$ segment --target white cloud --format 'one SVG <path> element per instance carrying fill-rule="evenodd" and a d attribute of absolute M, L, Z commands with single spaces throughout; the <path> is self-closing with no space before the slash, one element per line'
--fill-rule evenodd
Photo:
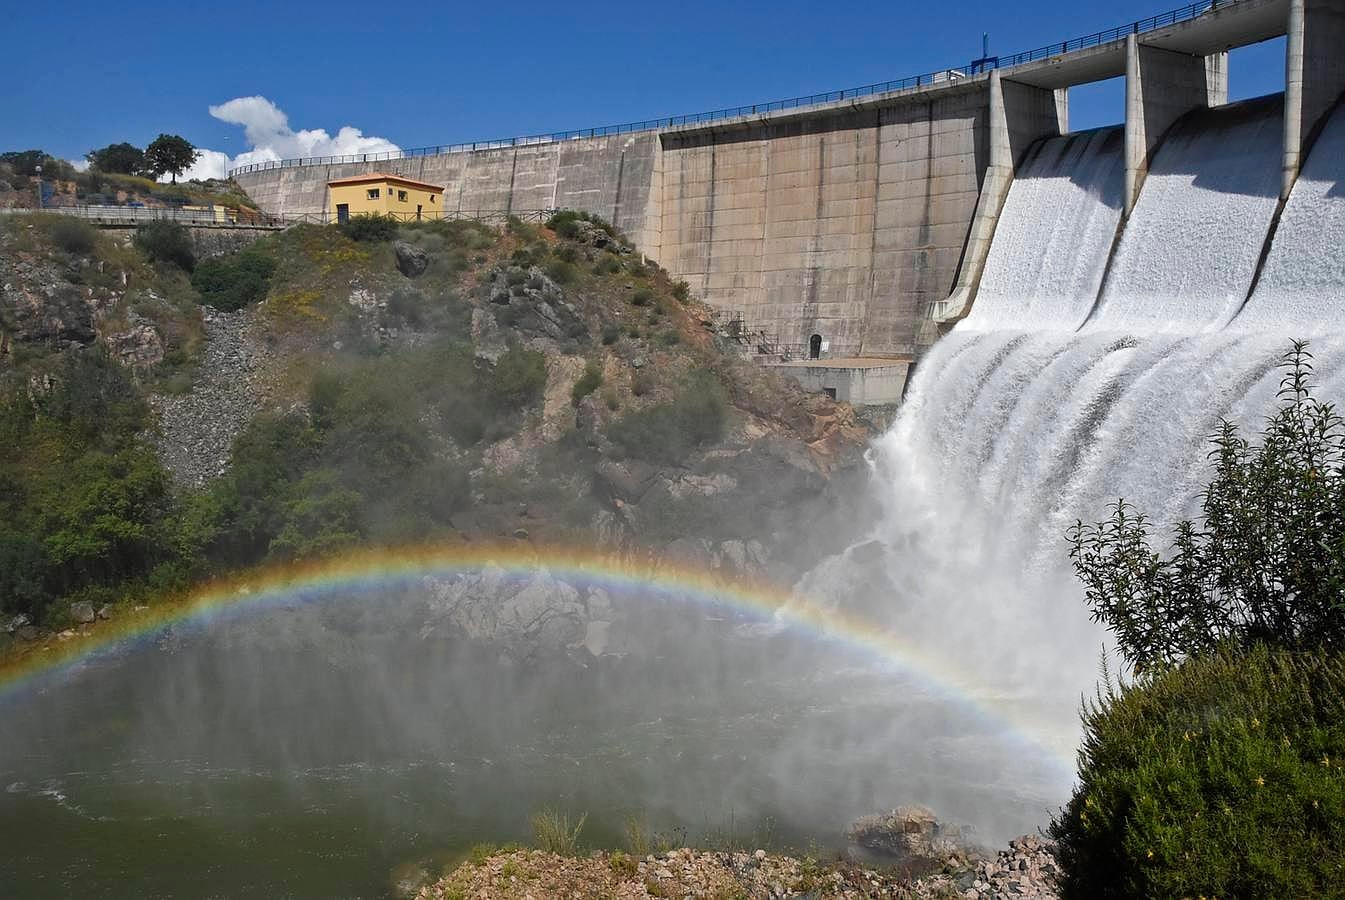
<path fill-rule="evenodd" d="M 286 113 L 272 101 L 262 96 L 238 97 L 209 108 L 210 115 L 218 120 L 242 127 L 249 149 L 231 158 L 222 151 L 203 149 L 195 163 L 183 174 L 182 178 L 224 178 L 229 168 L 260 162 L 299 157 L 332 156 L 394 152 L 401 148 L 385 138 L 365 135 L 360 129 L 348 125 L 341 127 L 334 136 L 322 128 L 295 131 L 290 127 Z"/>
<path fill-rule="evenodd" d="M 71 166 L 78 172 L 86 172 L 89 168 L 90 165 L 87 159 L 80 159 L 76 160 L 68 160 Z"/>
<path fill-rule="evenodd" d="M 199 151 L 196 159 L 193 163 L 181 176 L 181 180 L 204 180 L 213 178 L 220 179 L 227 177 L 227 171 L 230 166 L 230 159 L 226 153 L 219 151 L 205 149 Z"/>

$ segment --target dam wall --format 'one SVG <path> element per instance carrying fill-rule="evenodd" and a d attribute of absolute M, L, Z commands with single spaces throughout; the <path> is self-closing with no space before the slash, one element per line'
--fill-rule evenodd
<path fill-rule="evenodd" d="M 796 358 L 821 345 L 821 356 L 911 358 L 972 310 L 1011 185 L 1037 142 L 1068 133 L 1067 88 L 1116 77 L 1127 80 L 1121 220 L 1135 213 L 1163 146 L 1192 116 L 1227 104 L 1228 50 L 1287 34 L 1285 91 L 1280 113 L 1257 128 L 1258 154 L 1273 140 L 1281 162 L 1279 202 L 1288 196 L 1302 160 L 1345 84 L 1345 67 L 1337 50 L 1345 40 L 1345 0 L 1209 0 L 1105 32 L 963 67 L 833 94 L 603 129 L 340 160 L 290 160 L 245 167 L 232 174 L 265 211 L 286 216 L 325 212 L 328 180 L 379 170 L 445 185 L 445 210 L 460 214 L 573 208 L 603 215 L 631 237 L 639 249 L 783 356 Z"/>
<path fill-rule="evenodd" d="M 607 218 L 643 248 L 657 246 L 660 220 L 657 193 L 651 189 L 656 182 L 659 148 L 658 133 L 649 132 L 450 152 L 367 162 L 318 163 L 235 173 L 234 178 L 263 210 L 280 216 L 317 214 L 327 210 L 327 182 L 378 170 L 444 186 L 444 211 L 456 213 L 533 211 L 560 208 L 581 209 Z"/>

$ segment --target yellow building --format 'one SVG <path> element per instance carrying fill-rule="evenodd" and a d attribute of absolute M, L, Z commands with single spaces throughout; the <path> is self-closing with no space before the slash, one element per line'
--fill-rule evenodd
<path fill-rule="evenodd" d="M 372 173 L 328 181 L 329 211 L 333 221 L 342 222 L 359 215 L 389 215 L 403 221 L 443 218 L 443 187 L 390 174 Z"/>

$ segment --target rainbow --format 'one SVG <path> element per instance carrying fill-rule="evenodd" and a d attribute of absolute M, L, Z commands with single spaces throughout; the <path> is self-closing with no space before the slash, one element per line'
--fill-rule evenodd
<path fill-rule="evenodd" d="M 602 586 L 613 592 L 650 592 L 663 597 L 762 618 L 828 642 L 844 644 L 917 681 L 950 702 L 968 710 L 1065 770 L 1072 769 L 1074 735 L 1059 733 L 1059 726 L 1036 719 L 1021 703 L 972 678 L 948 660 L 852 614 L 806 602 L 789 591 L 764 581 L 728 577 L 713 571 L 665 561 L 616 556 L 574 547 L 541 547 L 519 542 L 509 544 L 470 543 L 362 550 L 322 561 L 284 564 L 203 585 L 184 599 L 126 611 L 87 633 L 45 645 L 0 663 L 0 698 L 40 686 L 45 680 L 106 654 L 122 651 L 177 624 L 206 624 L 220 616 L 245 614 L 284 603 L 317 602 L 334 596 L 410 585 L 424 578 L 463 575 L 495 567 L 512 577 L 531 577 L 543 571 L 558 579 Z"/>

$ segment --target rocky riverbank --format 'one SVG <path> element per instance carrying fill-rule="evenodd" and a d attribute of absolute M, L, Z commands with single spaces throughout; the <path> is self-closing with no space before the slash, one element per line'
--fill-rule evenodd
<path fill-rule="evenodd" d="M 604 898 L 739 898 L 753 900 L 802 897 L 853 900 L 860 898 L 1002 900 L 1010 898 L 1056 899 L 1056 869 L 1049 842 L 1023 835 L 991 859 L 978 859 L 959 853 L 950 854 L 937 873 L 914 879 L 904 869 L 860 864 L 846 860 L 823 862 L 805 857 L 755 851 L 718 852 L 682 848 L 637 859 L 621 851 L 601 851 L 585 857 L 566 857 L 538 850 L 505 851 L 463 863 L 444 878 L 413 893 L 416 900 L 521 900 L 562 897 L 577 900 Z"/>

